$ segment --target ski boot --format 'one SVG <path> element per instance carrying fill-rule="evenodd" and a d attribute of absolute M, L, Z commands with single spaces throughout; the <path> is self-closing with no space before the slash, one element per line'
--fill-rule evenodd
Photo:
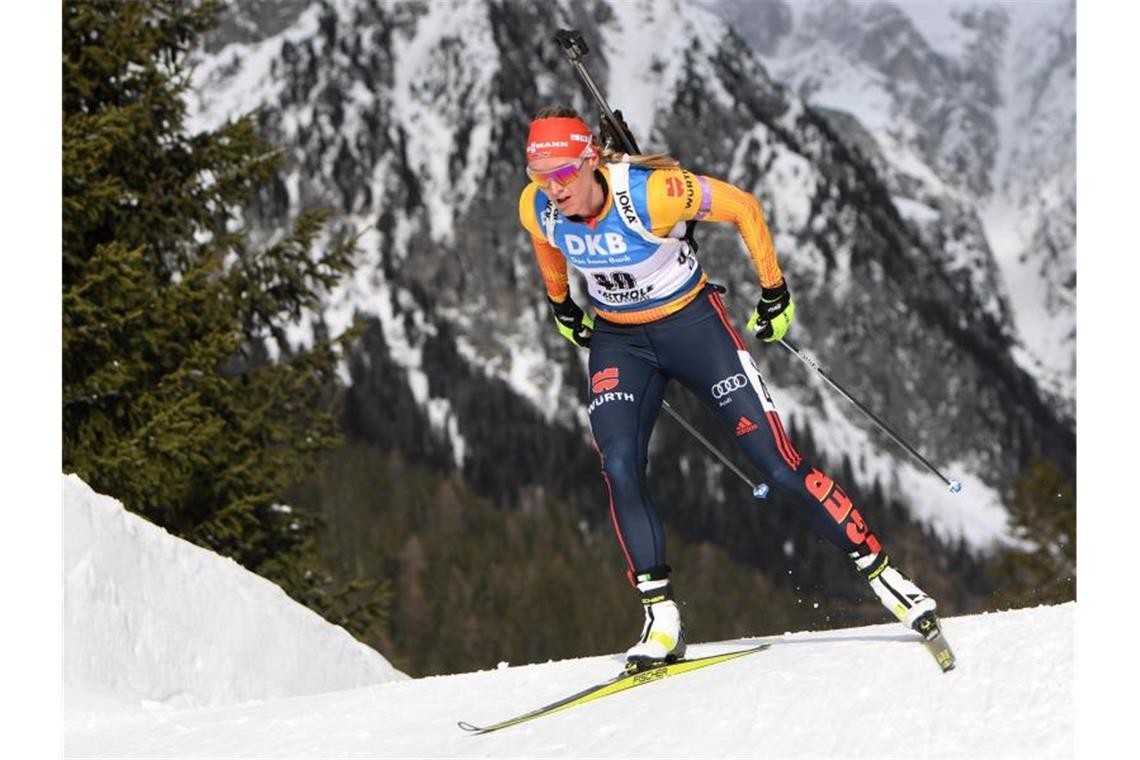
<path fill-rule="evenodd" d="M 925 638 L 929 638 L 928 633 L 935 635 L 939 629 L 936 614 L 936 602 L 924 592 L 899 570 L 892 566 L 886 553 L 881 551 L 877 553 L 854 558 L 856 565 L 866 578 L 883 605 L 906 626 L 916 631 Z M 921 620 L 922 628 L 918 627 Z"/>
<path fill-rule="evenodd" d="M 686 649 L 683 626 L 667 575 L 650 572 L 639 575 L 637 585 L 645 615 L 645 620 L 640 638 L 626 653 L 626 672 L 637 672 L 660 664 L 673 662 L 682 658 Z"/>
<path fill-rule="evenodd" d="M 922 636 L 924 646 L 936 660 L 943 672 L 947 672 L 955 667 L 956 659 L 942 632 L 935 600 L 927 595 L 903 573 L 890 565 L 888 556 L 882 552 L 859 557 L 853 554 L 856 565 L 864 575 L 884 606 L 904 624 Z"/>

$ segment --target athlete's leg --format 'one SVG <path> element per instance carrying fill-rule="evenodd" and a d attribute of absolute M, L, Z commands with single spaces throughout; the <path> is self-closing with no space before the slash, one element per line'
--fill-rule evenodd
<path fill-rule="evenodd" d="M 648 442 L 662 402 L 666 379 L 658 368 L 640 328 L 607 326 L 599 326 L 592 340 L 589 366 L 591 391 L 588 409 L 593 436 L 601 458 L 603 477 L 609 493 L 611 513 L 616 533 L 626 559 L 631 583 L 637 574 L 664 567 L 666 562 L 664 533 L 656 511 L 648 496 L 645 479 Z"/>
<path fill-rule="evenodd" d="M 878 542 L 843 489 L 824 473 L 804 460 L 788 438 L 776 408 L 740 336 L 731 326 L 718 295 L 707 292 L 704 303 L 691 305 L 692 316 L 672 331 L 668 351 L 662 346 L 662 358 L 669 361 L 668 371 L 706 403 L 734 433 L 742 452 L 767 478 L 770 485 L 779 489 L 800 506 L 798 510 L 817 534 L 845 551 L 878 552 Z M 673 353 L 689 358 L 673 360 Z"/>
<path fill-rule="evenodd" d="M 735 434 L 741 450 L 772 484 L 797 505 L 797 511 L 817 534 L 847 553 L 868 579 L 884 605 L 909 627 L 923 613 L 934 610 L 934 602 L 888 562 L 887 556 L 846 489 L 800 455 L 788 437 L 776 408 L 740 335 L 734 330 L 718 294 L 706 293 L 704 303 L 689 306 L 690 316 L 670 331 L 668 344 L 656 340 L 664 369 L 683 383 L 708 405 Z"/>
<path fill-rule="evenodd" d="M 644 623 L 637 641 L 626 653 L 628 666 L 638 668 L 657 662 L 683 657 L 686 648 L 680 612 L 673 597 L 666 560 L 664 533 L 655 509 L 648 496 L 645 479 L 648 443 L 661 404 L 666 382 L 641 327 L 620 328 L 597 323 L 591 344 L 589 413 L 595 441 L 602 459 L 603 475 L 609 494 L 613 523 L 628 564 L 627 575 L 637 589 L 644 612 Z"/>

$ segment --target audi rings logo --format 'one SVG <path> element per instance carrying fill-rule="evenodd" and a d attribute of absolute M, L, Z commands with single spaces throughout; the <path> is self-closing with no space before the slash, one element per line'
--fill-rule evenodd
<path fill-rule="evenodd" d="M 744 374 L 738 373 L 721 380 L 711 387 L 711 391 L 714 399 L 721 399 L 735 391 L 748 386 L 748 381 Z"/>

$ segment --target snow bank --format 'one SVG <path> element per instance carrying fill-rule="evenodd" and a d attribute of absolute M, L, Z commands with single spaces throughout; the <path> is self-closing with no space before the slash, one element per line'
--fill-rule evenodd
<path fill-rule="evenodd" d="M 943 623 L 958 657 L 958 669 L 944 675 L 912 634 L 896 623 L 856 628 L 690 645 L 694 658 L 770 640 L 770 651 L 642 687 L 486 736 L 469 736 L 456 726 L 460 719 L 482 725 L 522 713 L 612 676 L 622 664 L 619 654 L 404 681 L 347 691 L 214 709 L 141 711 L 121 723 L 67 732 L 64 752 L 69 757 L 462 758 L 812 758 L 839 757 L 871 760 L 929 758 L 1062 758 L 1074 755 L 1074 602 L 1065 605 L 950 618 Z M 1119 756 L 1106 747 L 1098 757 Z"/>
<path fill-rule="evenodd" d="M 1074 636 L 1076 603 L 945 619 L 943 623 L 958 657 L 958 669 L 943 675 L 912 633 L 894 624 L 690 645 L 694 658 L 768 640 L 774 645 L 768 652 L 618 695 L 484 737 L 467 736 L 455 722 L 488 723 L 529 710 L 613 675 L 621 667 L 621 653 L 432 678 L 408 679 L 372 651 L 288 598 L 278 587 L 214 554 L 173 537 L 92 490 L 74 475 L 65 478 L 65 757 L 677 757 L 811 758 L 1073 757 L 1074 750 Z"/>
<path fill-rule="evenodd" d="M 69 723 L 113 707 L 143 706 L 202 707 L 320 693 L 407 679 L 376 652 L 289 598 L 279 587 L 229 560 L 178 538 L 125 509 L 118 501 L 96 493 L 76 475 L 63 477 L 64 499 L 65 712 Z"/>

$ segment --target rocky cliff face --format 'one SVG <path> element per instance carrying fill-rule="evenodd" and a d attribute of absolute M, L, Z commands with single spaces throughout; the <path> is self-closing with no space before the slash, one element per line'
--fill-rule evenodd
<path fill-rule="evenodd" d="M 811 104 L 830 114 L 842 134 L 871 159 L 902 214 L 976 291 L 990 293 L 995 315 L 1014 342 L 1013 356 L 1067 419 L 1075 415 L 1075 6 L 1066 0 L 1036 3 L 850 3 L 843 0 L 803 3 L 708 0 L 707 7 L 730 21 L 775 75 Z"/>
<path fill-rule="evenodd" d="M 248 219 L 268 237 L 308 203 L 332 205 L 363 235 L 358 275 L 294 333 L 302 341 L 314 329 L 340 329 L 359 313 L 370 325 L 348 364 L 347 425 L 354 434 L 460 470 L 477 487 L 509 504 L 520 486 L 539 485 L 565 493 L 600 521 L 605 509 L 584 411 L 584 360 L 552 330 L 526 236 L 517 222 L 516 200 L 525 181 L 521 155 L 531 113 L 555 100 L 594 112 L 551 37 L 558 27 L 577 27 L 592 45 L 588 66 L 615 106 L 623 109 L 644 150 L 668 150 L 697 172 L 722 177 L 758 195 L 800 310 L 792 335 L 843 384 L 928 456 L 967 484 L 967 496 L 952 497 L 778 346 L 753 350 L 791 426 L 837 466 L 843 457 L 865 492 L 900 501 L 942 537 L 987 546 L 1007 532 L 998 492 L 1034 450 L 1074 467 L 1074 423 L 1054 406 L 1019 356 L 1019 334 L 1011 325 L 1010 298 L 973 198 L 995 193 L 994 156 L 992 57 L 1005 28 L 999 15 L 973 17 L 970 65 L 949 72 L 914 41 L 905 16 L 888 6 L 823 8 L 819 23 L 837 40 L 856 13 L 866 35 L 850 43 L 896 87 L 898 113 L 923 129 L 884 147 L 881 129 L 835 107 L 812 107 L 812 80 L 775 80 L 760 54 L 796 32 L 796 15 L 770 2 L 779 22 L 758 54 L 725 21 L 690 3 L 596 2 L 319 3 L 303 7 L 283 30 L 258 37 L 244 21 L 240 38 L 214 37 L 195 78 L 194 125 L 203 127 L 257 107 L 265 134 L 288 152 L 288 171 Z M 740 486 L 669 421 L 656 431 L 651 480 L 665 517 L 691 533 L 729 544 L 781 545 L 786 529 L 771 512 L 736 523 L 724 517 L 726 505 L 748 509 Z M 734 230 L 703 224 L 699 230 L 702 261 L 715 279 L 730 286 L 729 308 L 743 322 L 759 294 L 752 267 Z M 977 103 L 931 107 L 920 95 L 932 89 L 950 93 L 960 77 L 971 83 Z M 703 426 L 711 419 L 675 389 L 668 398 Z M 730 449 L 731 436 L 711 435 Z"/>

